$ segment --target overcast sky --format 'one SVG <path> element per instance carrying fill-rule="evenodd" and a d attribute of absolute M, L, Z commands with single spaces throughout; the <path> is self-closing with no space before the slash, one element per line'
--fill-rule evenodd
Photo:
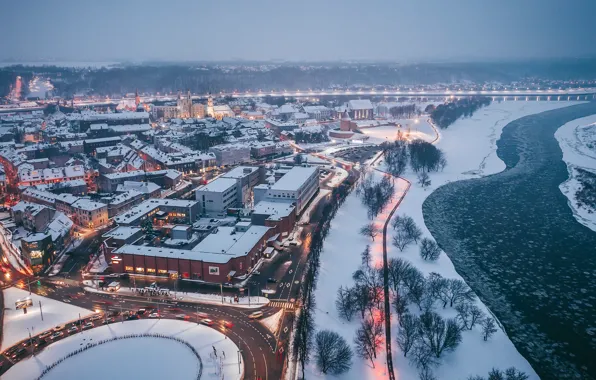
<path fill-rule="evenodd" d="M 227 60 L 233 59 L 260 60 L 280 59 L 293 61 L 384 60 L 404 62 L 436 60 L 483 60 L 558 57 L 596 56 L 596 0 L 284 0 L 55 0 L 0 0 L 0 59 L 81 61 L 162 60 L 172 61 Z"/>

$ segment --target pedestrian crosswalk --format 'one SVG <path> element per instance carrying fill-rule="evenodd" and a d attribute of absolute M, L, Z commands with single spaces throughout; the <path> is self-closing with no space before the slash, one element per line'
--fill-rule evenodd
<path fill-rule="evenodd" d="M 289 302 L 275 301 L 271 301 L 268 305 L 272 307 L 280 308 L 285 309 L 293 310 L 295 306 L 294 305 L 294 304 Z"/>

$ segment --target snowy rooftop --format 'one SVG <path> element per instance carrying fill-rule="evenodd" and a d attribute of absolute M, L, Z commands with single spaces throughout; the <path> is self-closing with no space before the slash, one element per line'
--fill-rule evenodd
<path fill-rule="evenodd" d="M 111 237 L 117 239 L 124 240 L 132 236 L 143 229 L 139 227 L 127 226 L 119 226 L 115 228 L 102 235 L 105 238 Z"/>
<path fill-rule="evenodd" d="M 350 100 L 348 103 L 348 107 L 352 110 L 366 110 L 373 109 L 373 105 L 369 99 L 359 99 L 357 100 Z"/>
<path fill-rule="evenodd" d="M 107 208 L 107 205 L 103 203 L 93 201 L 89 199 L 83 199 L 85 198 L 77 200 L 74 204 L 73 202 L 72 207 L 80 209 L 80 210 L 91 211 L 99 210 L 103 208 Z"/>
<path fill-rule="evenodd" d="M 269 219 L 273 220 L 277 220 L 289 216 L 295 208 L 291 201 L 284 201 L 262 200 L 255 205 L 253 211 L 256 214 L 261 214 L 270 215 Z"/>
<path fill-rule="evenodd" d="M 301 188 L 304 184 L 318 169 L 315 167 L 304 167 L 296 166 L 291 169 L 284 175 L 274 184 L 271 187 L 272 190 L 277 190 L 296 191 Z"/>
<path fill-rule="evenodd" d="M 236 180 L 232 178 L 219 177 L 214 180 L 206 185 L 200 187 L 196 191 L 209 192 L 223 192 L 231 188 L 236 186 Z"/>
<path fill-rule="evenodd" d="M 197 201 L 191 201 L 172 199 L 151 198 L 132 208 L 124 213 L 117 216 L 113 218 L 117 223 L 125 224 L 130 223 L 140 216 L 145 214 L 155 209 L 163 206 L 167 206 L 185 208 L 191 207 L 198 203 Z"/>
<path fill-rule="evenodd" d="M 259 168 L 257 167 L 243 166 L 239 166 L 221 175 L 221 177 L 226 178 L 237 178 L 235 179 L 243 178 L 248 175 L 252 174 L 259 170 Z"/>

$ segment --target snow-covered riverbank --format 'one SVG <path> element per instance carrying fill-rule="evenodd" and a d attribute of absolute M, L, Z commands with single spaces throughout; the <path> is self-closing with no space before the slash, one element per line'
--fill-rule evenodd
<path fill-rule="evenodd" d="M 412 216 L 422 230 L 424 237 L 432 237 L 424 224 L 422 205 L 424 201 L 433 190 L 448 182 L 494 174 L 505 169 L 505 164 L 496 156 L 496 144 L 505 125 L 514 120 L 525 116 L 571 105 L 578 102 L 506 102 L 493 104 L 476 112 L 471 118 L 459 120 L 446 130 L 441 131 L 441 138 L 437 144 L 445 153 L 448 163 L 443 172 L 431 174 L 432 185 L 425 190 L 418 186 L 415 174 L 408 171 L 405 175 L 413 184 L 395 214 Z M 353 286 L 351 275 L 361 263 L 360 253 L 370 244 L 374 263 L 379 261 L 382 251 L 380 236 L 373 242 L 357 233 L 361 226 L 367 222 L 366 211 L 356 193 L 351 193 L 333 221 L 321 255 L 321 269 L 315 295 L 317 302 L 315 321 L 317 330 L 329 329 L 340 333 L 352 347 L 353 338 L 360 321 L 358 317 L 349 322 L 340 319 L 334 305 L 337 289 L 341 286 Z M 433 369 L 438 379 L 464 379 L 472 375 L 486 375 L 493 367 L 503 369 L 513 366 L 529 375 L 531 380 L 539 378 L 527 361 L 520 354 L 501 328 L 488 342 L 483 341 L 479 328 L 463 332 L 463 341 L 455 352 L 445 355 L 441 365 Z M 444 277 L 461 279 L 448 257 L 443 253 L 437 262 L 427 262 L 420 259 L 418 246 L 412 245 L 401 252 L 391 245 L 393 234 L 388 230 L 388 256 L 405 258 L 426 275 L 435 271 Z M 374 368 L 367 362 L 356 357 L 350 371 L 340 377 L 344 379 L 366 379 L 387 378 L 385 358 L 382 351 L 377 357 Z M 418 379 L 417 371 L 393 343 L 393 357 L 396 374 L 399 379 Z M 311 363 L 308 369 L 308 377 L 325 378 Z M 435 310 L 446 318 L 454 318 L 454 310 L 448 308 L 444 310 Z M 392 321 L 392 334 L 395 340 L 398 322 L 393 312 Z M 480 300 L 476 300 L 476 305 L 488 314 L 487 309 Z"/>
<path fill-rule="evenodd" d="M 575 218 L 580 223 L 595 231 L 596 231 L 596 207 L 585 202 L 578 198 L 578 192 L 584 188 L 589 180 L 585 176 L 591 176 L 593 180 L 592 185 L 596 179 L 596 114 L 592 116 L 581 118 L 565 124 L 558 129 L 555 136 L 563 153 L 563 159 L 567 166 L 569 175 L 569 179 L 561 184 L 559 187 L 561 191 L 569 200 L 569 206 L 572 210 Z M 583 176 L 580 171 L 584 171 Z"/>

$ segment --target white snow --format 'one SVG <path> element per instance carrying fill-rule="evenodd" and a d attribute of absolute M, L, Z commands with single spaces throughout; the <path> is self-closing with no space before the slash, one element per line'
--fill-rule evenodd
<path fill-rule="evenodd" d="M 560 190 L 568 199 L 569 206 L 572 210 L 577 221 L 595 231 L 596 231 L 596 210 L 590 209 L 586 207 L 580 207 L 577 203 L 575 196 L 576 191 L 584 185 L 576 178 L 577 174 L 576 169 L 579 168 L 596 174 L 596 114 L 586 117 L 574 120 L 563 125 L 555 132 L 555 137 L 558 141 L 563 153 L 563 159 L 567 165 L 570 178 L 559 186 Z"/>
<path fill-rule="evenodd" d="M 30 296 L 28 291 L 12 287 L 3 291 L 4 301 L 4 315 L 2 341 L 2 349 L 7 348 L 24 339 L 29 337 L 29 333 L 27 329 L 33 328 L 33 335 L 40 333 L 46 330 L 69 321 L 78 319 L 79 315 L 83 316 L 91 314 L 92 311 L 34 294 L 33 292 Z M 23 310 L 15 310 L 15 302 L 26 297 L 31 297 L 33 305 L 28 308 L 27 314 L 23 314 Z M 42 305 L 43 321 L 41 319 L 40 306 L 40 300 Z"/>
<path fill-rule="evenodd" d="M 276 334 L 278 330 L 280 322 L 283 316 L 285 310 L 281 310 L 276 313 L 268 317 L 259 320 L 259 324 L 260 323 L 268 329 L 274 334 Z"/>
<path fill-rule="evenodd" d="M 432 185 L 425 190 L 416 185 L 416 176 L 412 173 L 404 174 L 413 184 L 395 214 L 412 216 L 426 237 L 432 237 L 424 224 L 422 213 L 422 203 L 433 190 L 448 182 L 496 173 L 505 169 L 505 164 L 496 156 L 496 143 L 504 126 L 509 122 L 524 116 L 571 105 L 578 102 L 505 102 L 495 103 L 476 112 L 472 118 L 459 120 L 441 133 L 437 146 L 445 152 L 448 163 L 443 172 L 431 174 Z M 315 315 L 316 329 L 330 329 L 339 333 L 353 346 L 353 338 L 360 322 L 360 317 L 353 318 L 351 322 L 340 319 L 334 305 L 337 289 L 341 286 L 353 286 L 351 275 L 361 264 L 360 253 L 370 244 L 374 265 L 382 265 L 382 236 L 377 236 L 375 243 L 359 234 L 359 228 L 368 221 L 366 211 L 355 191 L 346 200 L 331 223 L 331 230 L 325 241 L 321 259 L 321 267 L 316 290 L 317 309 Z M 493 367 L 503 369 L 513 366 L 529 375 L 531 380 L 539 378 L 501 329 L 487 342 L 483 341 L 479 327 L 471 331 L 464 331 L 462 342 L 455 352 L 445 355 L 439 367 L 433 369 L 438 379 L 464 379 L 471 375 L 486 375 Z M 388 257 L 401 257 L 407 259 L 426 275 L 431 272 L 437 272 L 447 278 L 461 278 L 444 252 L 436 263 L 428 263 L 419 258 L 419 246 L 413 245 L 401 252 L 391 244 L 393 230 L 388 226 Z M 387 377 L 385 355 L 381 349 L 373 369 L 370 363 L 354 356 L 352 369 L 341 379 L 374 379 Z M 403 356 L 394 340 L 392 345 L 395 372 L 398 380 L 418 379 L 417 370 Z M 312 362 L 306 370 L 309 378 L 328 378 L 316 370 Z M 437 308 L 437 312 L 448 318 L 455 317 L 455 310 L 448 308 L 444 310 Z M 381 227 L 392 205 L 388 205 L 383 215 L 376 218 L 375 223 Z M 392 310 L 392 336 L 396 336 L 398 320 Z M 478 299 L 477 304 L 483 311 L 488 310 Z M 397 181 L 396 186 L 403 187 L 403 181 Z"/>
<path fill-rule="evenodd" d="M 426 117 L 422 117 L 418 119 L 396 119 L 391 121 L 402 126 L 386 125 L 361 129 L 362 133 L 363 133 L 371 138 L 366 142 L 372 142 L 381 143 L 385 141 L 392 141 L 396 139 L 398 131 L 400 131 L 410 139 L 422 139 L 428 141 L 434 138 L 435 134 Z"/>
<path fill-rule="evenodd" d="M 209 327 L 188 322 L 162 319 L 164 320 L 138 320 L 98 327 L 66 338 L 50 345 L 34 358 L 23 360 L 10 369 L 2 378 L 9 380 L 18 379 L 35 379 L 46 366 L 89 343 L 129 334 L 161 334 L 181 339 L 195 348 L 201 357 L 204 366 L 202 379 L 239 379 L 237 355 L 238 347 L 221 333 Z M 52 369 L 44 378 L 49 380 L 70 379 L 83 377 L 87 380 L 101 380 L 106 378 L 106 365 L 110 368 L 110 378 L 143 379 L 163 379 L 174 378 L 184 380 L 196 379 L 198 368 L 198 361 L 187 346 L 181 343 L 163 338 L 144 337 L 112 341 L 95 347 L 69 358 Z M 210 359 L 214 346 L 223 361 L 223 377 L 216 376 L 215 362 Z"/>

